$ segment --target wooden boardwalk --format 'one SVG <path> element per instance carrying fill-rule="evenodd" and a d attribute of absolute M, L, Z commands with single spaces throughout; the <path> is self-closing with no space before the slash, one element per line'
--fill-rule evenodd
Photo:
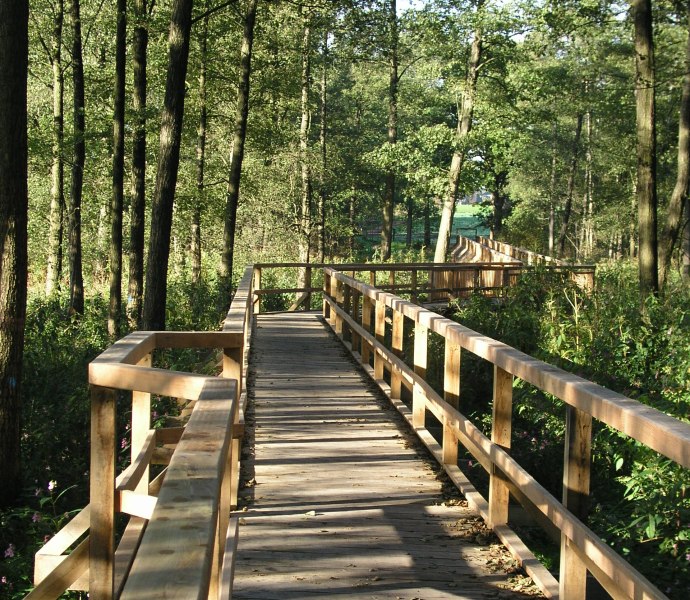
<path fill-rule="evenodd" d="M 350 598 L 385 599 L 524 598 L 527 594 L 503 588 L 510 577 L 497 565 L 511 563 L 503 549 L 487 542 L 477 516 L 459 503 L 445 502 L 434 466 L 402 427 L 398 414 L 365 380 L 365 376 L 315 313 L 259 315 L 253 351 L 254 378 L 251 388 L 255 406 L 253 456 L 244 458 L 248 467 L 249 486 L 240 493 L 243 502 L 233 599 Z"/>

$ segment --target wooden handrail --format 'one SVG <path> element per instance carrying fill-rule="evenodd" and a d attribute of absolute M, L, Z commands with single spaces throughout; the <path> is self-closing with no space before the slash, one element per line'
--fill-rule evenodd
<path fill-rule="evenodd" d="M 91 503 L 36 554 L 35 587 L 29 598 L 56 598 L 69 588 L 88 590 L 91 598 L 99 599 L 148 597 L 153 592 L 173 598 L 216 598 L 233 570 L 237 527 L 229 518 L 230 508 L 235 506 L 239 475 L 239 442 L 242 434 L 246 376 L 253 315 L 253 268 L 247 267 L 220 332 L 134 332 L 107 349 L 89 365 L 89 381 L 92 390 Z M 221 348 L 223 352 L 223 378 L 170 371 L 151 367 L 151 353 L 157 348 Z M 116 390 L 132 390 L 132 464 L 115 479 L 116 443 Z M 195 401 L 186 427 L 151 430 L 151 393 Z M 148 465 L 161 454 L 158 443 L 176 446 L 165 460 L 167 468 L 150 483 Z M 116 551 L 114 541 L 115 516 L 119 511 L 133 517 Z M 88 531 L 88 536 L 70 555 L 63 554 Z M 195 542 L 186 546 L 180 541 L 192 530 Z"/>
<path fill-rule="evenodd" d="M 685 467 L 690 467 L 690 426 L 661 412 L 541 361 L 412 303 L 363 283 L 330 267 L 324 270 L 324 316 L 343 341 L 351 335 L 350 349 L 408 419 L 448 473 L 540 585 L 548 597 L 583 598 L 587 571 L 591 572 L 614 597 L 635 598 L 665 598 L 663 594 L 601 540 L 578 519 L 577 497 L 588 494 L 591 426 L 592 417 L 643 443 Z M 550 494 L 509 455 L 512 402 L 512 381 L 515 376 L 562 400 L 568 408 L 566 450 L 564 458 L 564 501 L 560 502 Z M 459 362 L 448 368 L 454 356 L 453 348 L 462 348 L 494 364 L 494 408 L 492 438 L 488 438 L 454 407 L 459 380 L 447 379 L 459 377 Z M 516 491 L 515 497 L 527 500 L 561 531 L 562 541 L 560 583 L 535 562 L 534 557 L 507 526 L 508 489 Z M 446 341 L 445 399 L 440 397 L 425 380 L 427 331 L 441 335 Z M 387 345 L 385 309 L 392 310 L 391 328 L 394 341 L 397 315 L 411 320 L 415 328 L 414 368 L 398 357 L 394 342 Z M 457 466 L 457 444 L 459 440 L 490 474 L 490 489 L 488 502 L 478 494 Z M 428 409 L 443 425 L 443 442 L 440 446 L 425 429 L 424 414 Z M 397 379 L 412 391 L 412 411 L 399 401 L 399 393 L 395 389 Z M 349 295 L 362 297 L 361 313 L 355 304 L 343 301 Z M 376 312 L 375 333 L 370 332 L 371 312 Z M 390 386 L 383 380 L 384 368 L 390 372 Z M 369 355 L 374 355 L 374 368 L 369 365 Z"/>

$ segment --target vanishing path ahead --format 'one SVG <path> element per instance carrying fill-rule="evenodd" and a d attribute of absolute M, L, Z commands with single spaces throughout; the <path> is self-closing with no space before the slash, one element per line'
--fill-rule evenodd
<path fill-rule="evenodd" d="M 255 426 L 254 457 L 246 461 L 256 483 L 241 492 L 248 510 L 242 513 L 233 597 L 239 599 L 377 599 L 522 598 L 526 595 L 500 587 L 510 578 L 501 570 L 490 572 L 500 562 L 510 563 L 507 553 L 497 546 L 477 543 L 486 534 L 478 516 L 463 506 L 444 504 L 440 482 L 410 433 L 401 428 L 398 412 L 370 387 L 364 375 L 316 313 L 285 313 L 259 316 L 253 345 Z"/>

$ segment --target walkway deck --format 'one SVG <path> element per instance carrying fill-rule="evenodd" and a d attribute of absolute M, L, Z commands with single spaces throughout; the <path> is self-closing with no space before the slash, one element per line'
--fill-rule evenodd
<path fill-rule="evenodd" d="M 253 351 L 255 416 L 254 456 L 246 462 L 256 482 L 241 493 L 248 509 L 242 514 L 233 599 L 356 598 L 437 600 L 452 598 L 525 598 L 525 594 L 503 588 L 510 576 L 496 565 L 511 563 L 505 551 L 482 540 L 484 530 L 476 516 L 466 507 L 443 502 L 442 487 L 427 456 L 401 427 L 397 412 L 365 380 L 365 376 L 314 312 L 259 316 Z"/>

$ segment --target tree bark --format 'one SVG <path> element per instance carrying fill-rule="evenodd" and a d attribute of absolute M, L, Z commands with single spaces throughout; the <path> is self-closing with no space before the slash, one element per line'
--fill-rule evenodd
<path fill-rule="evenodd" d="M 681 273 L 683 282 L 687 285 L 690 284 L 690 198 L 686 197 L 685 202 L 685 218 L 682 236 L 682 268 Z"/>
<path fill-rule="evenodd" d="M 690 183 L 690 0 L 686 5 L 686 12 L 688 32 L 688 38 L 686 44 L 685 71 L 683 79 L 679 119 L 678 151 L 677 156 L 677 176 L 671 199 L 669 204 L 667 218 L 661 236 L 659 248 L 659 286 L 664 287 L 671 262 L 671 258 L 682 226 L 684 206 L 688 195 L 688 187 Z"/>
<path fill-rule="evenodd" d="M 225 221 L 223 240 L 223 250 L 220 273 L 221 277 L 221 306 L 229 307 L 234 257 L 234 247 L 236 227 L 236 220 L 239 201 L 242 166 L 244 156 L 247 127 L 251 73 L 251 66 L 254 31 L 258 0 L 249 0 L 244 26 L 240 57 L 240 70 L 233 143 L 230 160 L 230 168 L 226 198 Z"/>
<path fill-rule="evenodd" d="M 309 98 L 310 92 L 311 48 L 311 31 L 310 14 L 304 20 L 302 51 L 301 98 L 301 119 L 299 139 L 299 155 L 301 171 L 301 192 L 299 238 L 299 262 L 308 263 L 310 259 L 311 217 L 312 207 L 312 184 L 308 153 L 308 141 L 310 122 L 310 107 Z M 298 282 L 297 287 L 303 287 L 306 282 L 306 268 L 300 268 L 298 272 Z"/>
<path fill-rule="evenodd" d="M 126 36 L 126 0 L 117 0 L 117 18 L 116 35 L 113 134 L 113 159 L 111 213 L 111 234 L 109 258 L 110 268 L 110 295 L 108 321 L 108 332 L 110 336 L 115 337 L 119 336 L 121 327 L 120 318 L 122 294 L 122 228 L 124 197 L 124 116 L 125 84 Z"/>
<path fill-rule="evenodd" d="M 637 189 L 639 249 L 638 253 L 640 284 L 640 291 L 642 302 L 650 294 L 657 294 L 659 289 L 658 272 L 656 160 L 655 91 L 655 72 L 651 0 L 631 0 L 635 31 L 634 38 L 636 61 L 636 84 L 635 88 L 637 132 Z"/>
<path fill-rule="evenodd" d="M 407 199 L 406 232 L 406 247 L 409 249 L 412 245 L 413 224 L 414 210 L 414 199 L 409 195 Z"/>
<path fill-rule="evenodd" d="M 505 188 L 508 174 L 504 171 L 494 174 L 493 189 L 491 194 L 493 209 L 493 216 L 491 230 L 491 235 L 492 239 L 496 239 L 500 234 L 502 230 L 506 197 L 505 192 Z"/>
<path fill-rule="evenodd" d="M 425 252 L 428 252 L 431 244 L 431 198 L 428 194 L 425 199 L 424 208 L 424 242 Z"/>
<path fill-rule="evenodd" d="M 83 182 L 85 161 L 85 115 L 84 82 L 80 10 L 80 0 L 71 0 L 70 14 L 73 36 L 72 59 L 73 85 L 73 114 L 74 126 L 73 157 L 69 217 L 69 248 L 70 296 L 68 309 L 70 313 L 82 314 L 84 310 L 84 294 L 82 260 L 81 221 L 81 213 Z"/>
<path fill-rule="evenodd" d="M 557 161 L 558 150 L 557 137 L 557 124 L 554 120 L 553 127 L 552 156 L 550 177 L 549 198 L 549 212 L 548 235 L 548 255 L 553 257 L 555 246 L 555 209 L 557 200 L 556 191 Z"/>
<path fill-rule="evenodd" d="M 28 58 L 28 0 L 0 1 L 0 481 L 0 507 L 7 507 L 18 498 L 21 488 L 20 450 L 21 438 L 21 403 L 22 365 L 27 287 L 27 217 L 28 213 L 27 164 L 27 80 Z"/>
<path fill-rule="evenodd" d="M 191 231 L 192 284 L 198 284 L 201 278 L 201 218 L 202 208 L 205 204 L 205 185 L 204 181 L 207 125 L 207 99 L 206 80 L 207 58 L 208 26 L 208 15 L 203 20 L 200 44 L 199 104 L 200 108 L 197 142 L 197 197 L 193 207 Z"/>
<path fill-rule="evenodd" d="M 130 211 L 129 279 L 128 284 L 127 315 L 129 326 L 133 329 L 139 329 L 141 325 L 143 297 L 145 216 L 146 202 L 146 139 L 147 71 L 148 23 L 147 0 L 135 0 L 133 4 L 135 19 L 132 48 L 133 94 L 132 99 L 133 103 L 134 123 L 132 145 L 132 197 Z"/>
<path fill-rule="evenodd" d="M 398 117 L 397 113 L 398 95 L 398 35 L 397 4 L 396 0 L 389 0 L 388 22 L 389 32 L 389 56 L 388 137 L 387 141 L 390 146 L 397 144 Z M 385 177 L 385 187 L 383 203 L 383 222 L 381 234 L 381 260 L 390 260 L 392 248 L 394 211 L 396 180 L 396 172 L 394 167 L 389 167 Z"/>
<path fill-rule="evenodd" d="M 171 23 L 168 41 L 168 65 L 165 96 L 161 119 L 160 142 L 155 189 L 152 205 L 151 231 L 149 243 L 143 318 L 144 328 L 151 330 L 164 330 L 166 320 L 167 278 L 174 198 L 178 172 L 185 94 L 185 80 L 187 72 L 191 23 L 192 0 L 173 0 L 172 5 Z"/>
<path fill-rule="evenodd" d="M 475 30 L 471 47 L 465 86 L 462 95 L 455 138 L 455 148 L 449 172 L 449 183 L 447 195 L 444 201 L 434 257 L 434 262 L 444 262 L 448 252 L 456 201 L 462 169 L 466 154 L 465 145 L 467 137 L 471 131 L 476 93 L 478 74 L 482 55 L 483 41 L 483 30 L 479 14 L 482 10 L 486 0 L 477 0 L 477 11 L 479 20 Z"/>
<path fill-rule="evenodd" d="M 327 196 L 326 184 L 327 156 L 327 78 L 328 56 L 328 37 L 329 33 L 328 29 L 324 29 L 322 46 L 323 48 L 323 60 L 321 76 L 320 119 L 320 136 L 319 140 L 321 153 L 321 169 L 319 186 L 320 188 L 318 212 L 318 242 L 319 262 L 324 262 L 325 258 L 325 228 Z"/>
<path fill-rule="evenodd" d="M 581 133 L 582 132 L 583 118 L 583 114 L 578 114 L 577 117 L 575 133 L 573 141 L 572 155 L 566 193 L 563 216 L 560 229 L 558 242 L 559 256 L 564 257 L 566 239 L 571 216 L 575 182 L 577 171 Z"/>
<path fill-rule="evenodd" d="M 53 118 L 52 141 L 51 194 L 49 232 L 49 242 L 45 290 L 48 295 L 59 289 L 62 266 L 63 224 L 65 203 L 64 192 L 64 162 L 63 155 L 64 133 L 64 75 L 62 67 L 62 40 L 64 16 L 64 0 L 57 0 L 55 7 L 55 14 L 53 24 L 53 34 L 50 60 L 52 68 L 53 82 Z"/>

